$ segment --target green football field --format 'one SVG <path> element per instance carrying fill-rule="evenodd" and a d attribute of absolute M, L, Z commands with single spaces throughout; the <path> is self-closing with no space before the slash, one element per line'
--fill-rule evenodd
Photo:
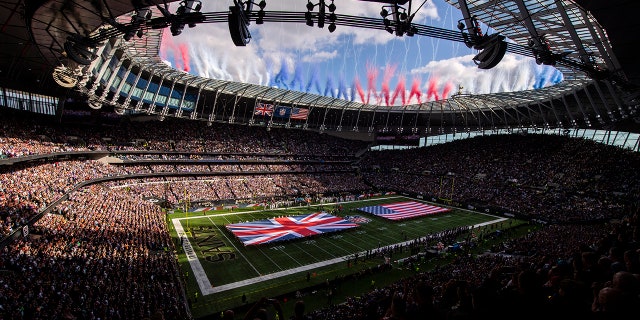
<path fill-rule="evenodd" d="M 169 215 L 169 226 L 177 246 L 180 266 L 186 280 L 187 294 L 192 303 L 191 309 L 194 316 L 199 317 L 242 305 L 242 294 L 246 295 L 249 302 L 263 297 L 275 297 L 320 284 L 330 279 L 356 273 L 364 269 L 384 263 L 384 257 L 362 259 L 366 251 L 403 243 L 431 234 L 463 226 L 485 226 L 480 228 L 500 227 L 505 219 L 480 213 L 457 209 L 446 212 L 400 221 L 392 221 L 355 210 L 360 207 L 412 200 L 401 196 L 387 196 L 367 200 L 341 203 L 343 210 L 332 214 L 341 217 L 357 215 L 371 220 L 351 229 L 288 241 L 246 246 L 224 227 L 229 224 L 290 215 L 303 215 L 321 211 L 332 211 L 337 208 L 336 204 L 316 205 L 267 210 L 261 208 L 209 211 L 205 213 L 175 213 Z M 391 257 L 391 263 L 409 255 L 408 249 L 395 254 Z M 360 259 L 356 262 L 354 258 L 357 253 Z"/>

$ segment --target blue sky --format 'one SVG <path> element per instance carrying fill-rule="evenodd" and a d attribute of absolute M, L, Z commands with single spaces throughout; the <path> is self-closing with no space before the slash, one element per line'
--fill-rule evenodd
<path fill-rule="evenodd" d="M 461 43 L 421 36 L 399 37 L 383 31 L 339 26 L 332 34 L 327 29 L 292 23 L 266 23 L 259 25 L 252 23 L 249 27 L 252 37 L 250 43 L 244 47 L 237 47 L 232 43 L 226 23 L 201 24 L 193 28 L 186 27 L 181 35 L 173 37 L 166 29 L 160 56 L 174 67 L 197 75 L 218 79 L 244 82 L 306 92 L 366 103 L 384 105 L 403 105 L 449 98 L 461 85 L 463 93 L 478 94 L 536 89 L 562 81 L 562 74 L 553 67 L 538 65 L 530 58 L 507 53 L 498 66 L 489 70 L 479 70 L 472 59 L 477 52 Z M 459 10 L 441 0 L 428 0 L 415 15 L 414 23 L 454 30 L 458 21 L 462 16 Z M 380 18 L 382 3 L 347 0 L 337 0 L 335 13 Z M 267 0 L 266 11 L 287 11 L 306 12 L 307 0 Z M 231 0 L 203 1 L 202 12 L 228 11 Z M 423 1 L 414 1 L 415 8 Z"/>

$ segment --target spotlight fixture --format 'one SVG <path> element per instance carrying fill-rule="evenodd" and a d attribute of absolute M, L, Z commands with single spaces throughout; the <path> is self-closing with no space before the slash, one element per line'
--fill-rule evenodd
<path fill-rule="evenodd" d="M 337 19 L 337 15 L 335 14 L 336 6 L 333 1 L 328 5 L 324 2 L 327 0 L 320 0 L 316 5 L 309 0 L 306 5 L 307 10 L 308 10 L 305 14 L 306 26 L 313 26 L 317 23 L 318 28 L 324 28 L 326 19 L 327 21 L 328 19 L 330 23 L 328 28 L 330 33 L 334 32 L 336 28 L 335 22 Z M 318 20 L 314 22 L 313 18 L 314 18 L 313 10 L 317 5 L 319 8 L 318 13 L 314 15 Z M 327 9 L 331 13 L 327 14 Z"/>
<path fill-rule="evenodd" d="M 411 14 L 411 7 L 410 3 L 408 10 L 399 5 L 404 4 L 409 1 L 395 1 L 375 1 L 380 2 L 389 3 L 381 7 L 380 15 L 383 19 L 384 29 L 388 32 L 397 36 L 402 36 L 405 34 L 412 37 L 415 33 L 415 29 L 412 29 L 411 22 L 415 14 Z"/>
<path fill-rule="evenodd" d="M 490 69 L 496 66 L 501 61 L 505 54 L 507 49 L 507 44 L 504 36 L 497 34 L 487 35 L 483 34 L 476 16 L 469 16 L 468 10 L 463 10 L 464 19 L 459 20 L 457 26 L 461 33 L 465 44 L 468 48 L 472 48 L 481 51 L 472 59 L 479 69 Z M 465 32 L 465 27 L 468 32 Z"/>
<path fill-rule="evenodd" d="M 247 16 L 243 7 L 245 5 L 241 2 L 234 0 L 234 6 L 229 7 L 230 11 L 228 15 L 228 25 L 230 33 L 233 43 L 237 46 L 245 46 L 250 42 L 251 36 L 249 30 L 248 31 L 249 20 Z"/>
<path fill-rule="evenodd" d="M 195 14 L 202 15 L 198 12 L 201 10 L 202 6 L 201 2 L 197 0 L 186 0 L 181 2 L 177 10 L 175 15 L 172 15 L 172 21 L 170 26 L 170 30 L 173 36 L 176 36 L 182 33 L 182 32 L 186 23 L 191 28 L 195 27 L 197 22 L 202 22 L 200 18 L 195 18 Z"/>

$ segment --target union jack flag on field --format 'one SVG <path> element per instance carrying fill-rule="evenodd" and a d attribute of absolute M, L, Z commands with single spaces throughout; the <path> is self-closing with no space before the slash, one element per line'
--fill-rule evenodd
<path fill-rule="evenodd" d="M 450 211 L 451 209 L 439 207 L 413 201 L 406 201 L 397 203 L 378 205 L 358 208 L 358 210 L 376 215 L 391 220 L 400 220 L 434 214 L 436 213 Z"/>
<path fill-rule="evenodd" d="M 358 225 L 342 218 L 331 215 L 325 212 L 319 212 L 306 215 L 288 216 L 227 225 L 226 228 L 230 231 L 246 246 L 300 238 L 357 227 Z"/>

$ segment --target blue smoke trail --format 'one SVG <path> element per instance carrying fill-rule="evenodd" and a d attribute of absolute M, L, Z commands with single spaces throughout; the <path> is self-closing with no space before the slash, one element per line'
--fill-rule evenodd
<path fill-rule="evenodd" d="M 300 64 L 296 64 L 294 71 L 294 77 L 290 83 L 289 86 L 294 90 L 302 91 L 303 89 L 303 72 L 302 68 Z"/>
<path fill-rule="evenodd" d="M 356 88 L 356 84 L 355 80 L 354 80 L 351 87 L 351 95 L 349 100 L 352 102 L 355 100 L 357 90 Z"/>
<path fill-rule="evenodd" d="M 554 84 L 557 84 L 563 81 L 563 73 L 556 69 L 553 77 L 551 81 L 553 85 Z"/>
<path fill-rule="evenodd" d="M 307 84 L 304 91 L 310 93 L 311 91 L 312 86 L 316 83 L 317 83 L 318 72 L 318 66 L 316 65 L 314 65 L 312 70 L 311 71 Z M 320 93 L 320 91 L 316 92 L 319 93 Z"/>
<path fill-rule="evenodd" d="M 287 83 L 289 76 L 288 74 L 286 61 L 283 58 L 281 65 L 280 71 L 276 75 L 274 81 L 276 85 L 282 84 L 282 87 L 279 86 L 280 88 L 289 89 L 289 87 Z"/>
<path fill-rule="evenodd" d="M 333 85 L 333 79 L 329 76 L 328 75 L 325 89 L 323 95 L 326 96 L 330 96 L 335 98 L 335 95 Z"/>
<path fill-rule="evenodd" d="M 549 69 L 550 71 L 549 67 L 544 66 L 538 69 L 542 72 L 536 75 L 536 79 L 534 84 L 533 87 L 534 89 L 538 89 L 542 88 L 547 81 L 548 77 Z"/>
<path fill-rule="evenodd" d="M 345 78 L 341 76 L 339 80 L 338 89 L 337 98 L 340 99 L 348 100 L 346 84 L 344 79 Z"/>

